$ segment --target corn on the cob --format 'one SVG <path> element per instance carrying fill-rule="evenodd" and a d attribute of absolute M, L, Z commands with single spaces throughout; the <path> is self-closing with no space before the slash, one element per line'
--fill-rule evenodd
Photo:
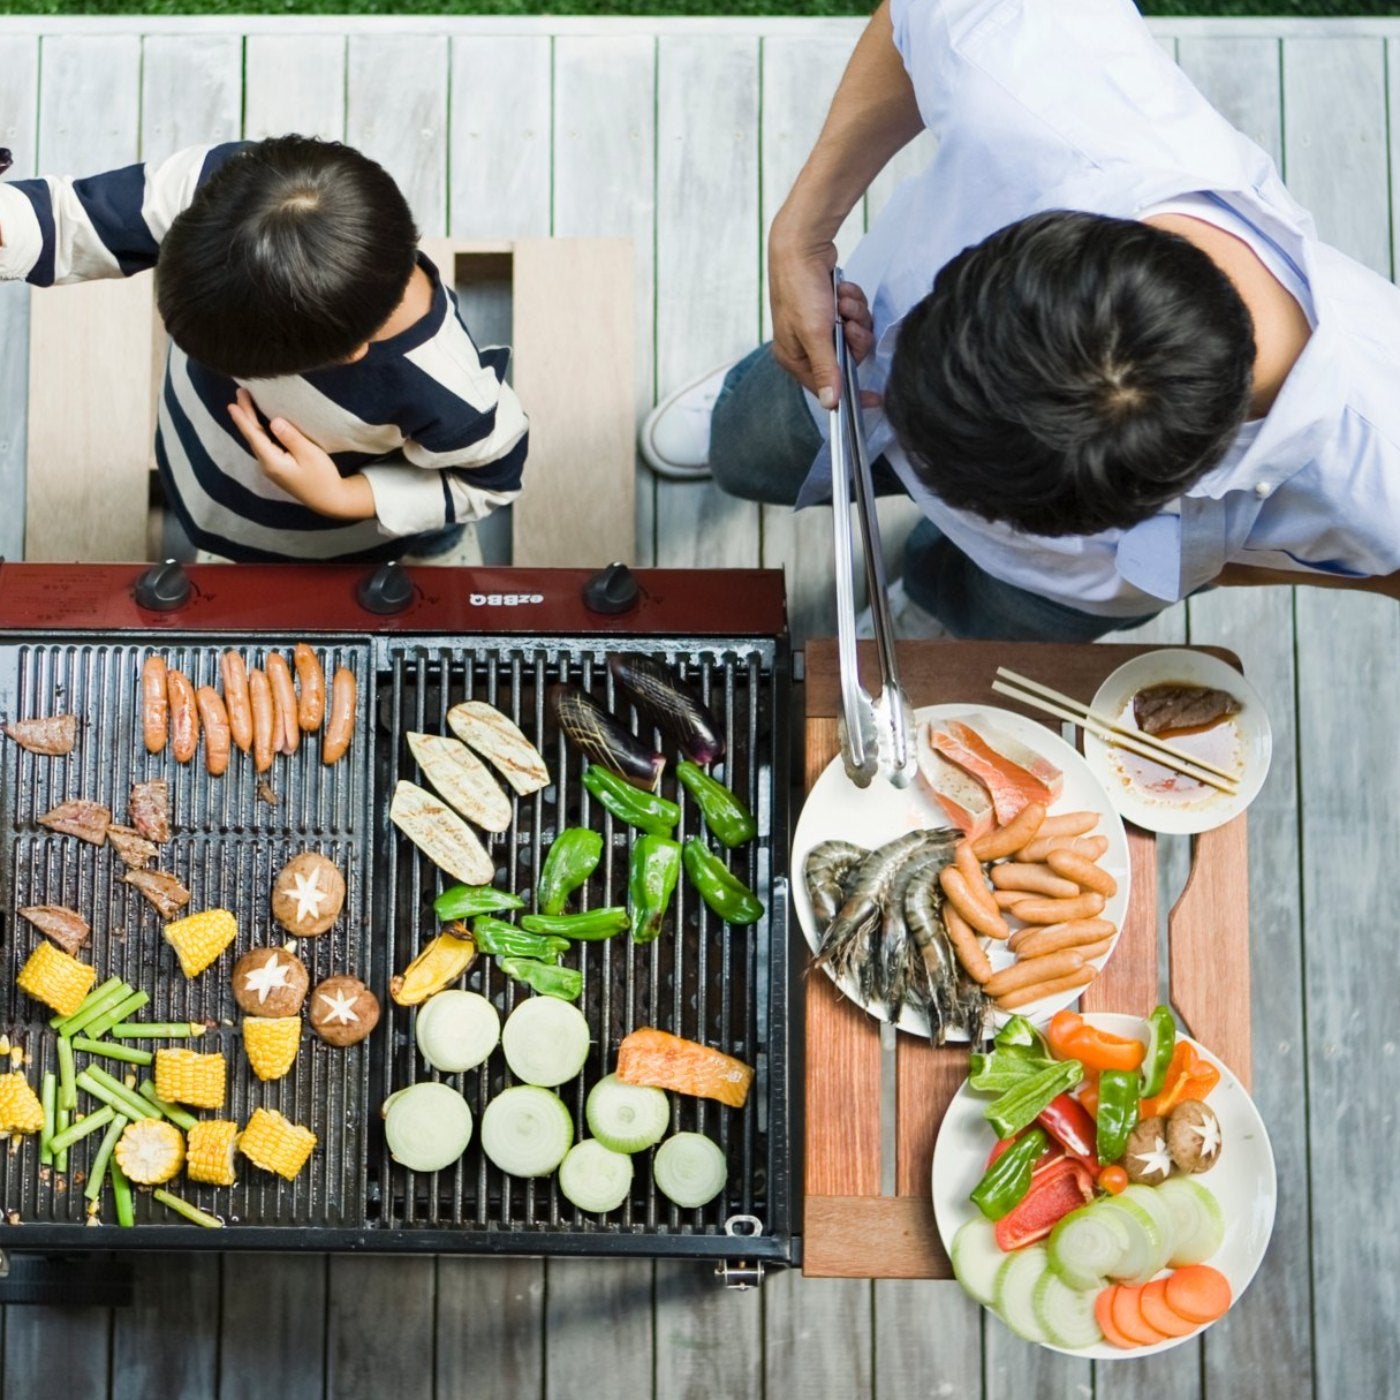
<path fill-rule="evenodd" d="M 0 1074 L 0 1134 L 11 1133 L 32 1133 L 40 1131 L 44 1124 L 44 1114 L 41 1102 L 23 1074 L 17 1073 Z"/>
<path fill-rule="evenodd" d="M 79 961 L 46 941 L 35 948 L 16 979 L 18 986 L 30 996 L 43 1002 L 65 1017 L 77 1013 L 96 979 L 96 968 Z"/>
<path fill-rule="evenodd" d="M 239 1141 L 239 1150 L 257 1166 L 279 1174 L 291 1181 L 299 1173 L 317 1142 L 317 1136 L 307 1128 L 291 1122 L 274 1109 L 258 1108 L 252 1114 Z"/>
<path fill-rule="evenodd" d="M 243 1022 L 243 1036 L 245 1048 L 251 1067 L 260 1080 L 269 1081 L 281 1078 L 290 1070 L 296 1058 L 301 1038 L 302 1020 L 299 1016 L 274 1018 L 270 1017 L 246 1017 Z"/>
<path fill-rule="evenodd" d="M 224 909 L 214 909 L 198 913 L 167 923 L 164 928 L 164 936 L 177 953 L 182 970 L 187 978 L 193 978 L 210 966 L 234 940 L 237 930 L 234 914 Z"/>
<path fill-rule="evenodd" d="M 203 1054 L 182 1048 L 178 1049 L 160 1049 L 155 1052 L 155 1081 L 157 1098 L 204 1108 L 220 1108 L 225 1101 L 225 1059 L 221 1053 Z"/>
<path fill-rule="evenodd" d="M 203 1120 L 189 1130 L 186 1169 L 190 1180 L 224 1186 L 234 1185 L 235 1180 L 235 1157 L 239 1136 L 237 1122 L 225 1120 Z"/>
<path fill-rule="evenodd" d="M 149 1118 L 129 1123 L 115 1147 L 115 1159 L 129 1181 L 150 1185 L 162 1184 L 177 1175 L 183 1165 L 185 1152 L 184 1137 L 177 1128 L 161 1119 Z"/>

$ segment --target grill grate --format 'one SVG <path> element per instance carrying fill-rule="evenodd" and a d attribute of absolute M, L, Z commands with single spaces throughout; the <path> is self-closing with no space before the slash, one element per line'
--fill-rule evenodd
<path fill-rule="evenodd" d="M 730 1164 L 726 1194 L 700 1210 L 680 1211 L 651 1187 L 650 1154 L 639 1154 L 632 1192 L 620 1210 L 602 1219 L 578 1211 L 559 1195 L 554 1177 L 519 1181 L 489 1164 L 476 1142 L 453 1168 L 427 1176 L 408 1172 L 390 1160 L 380 1140 L 377 1161 L 385 1222 L 397 1227 L 601 1236 L 718 1234 L 732 1214 L 757 1215 L 770 1229 L 786 1218 L 786 1191 L 770 1191 L 769 1057 L 768 970 L 773 921 L 774 746 L 786 693 L 775 676 L 776 644 L 767 642 L 701 652 L 675 642 L 647 646 L 629 639 L 629 648 L 648 650 L 697 686 L 724 726 L 727 756 L 721 776 L 747 799 L 759 821 L 758 837 L 731 857 L 733 869 L 764 894 L 770 911 L 751 928 L 726 928 L 682 879 L 662 938 L 635 950 L 626 937 L 574 945 L 565 961 L 583 972 L 582 1008 L 594 1035 L 584 1074 L 559 1090 L 575 1119 L 575 1140 L 585 1136 L 585 1090 L 612 1069 L 620 1039 L 639 1025 L 651 1025 L 718 1047 L 756 1066 L 755 1088 L 742 1112 L 700 1099 L 673 1096 L 671 1129 L 706 1132 L 719 1142 Z M 603 834 L 605 854 L 578 907 L 625 903 L 629 853 L 635 834 L 592 801 L 579 780 L 583 763 L 545 716 L 545 687 L 562 679 L 578 684 L 645 734 L 635 715 L 613 691 L 603 652 L 547 645 L 516 650 L 474 649 L 444 642 L 392 648 L 380 690 L 376 812 L 387 812 L 388 796 L 398 779 L 420 780 L 401 735 L 410 728 L 445 734 L 447 709 L 466 699 L 486 700 L 511 717 L 540 748 L 555 780 L 549 788 L 516 801 L 512 827 L 491 840 L 497 884 L 532 902 L 542 858 L 559 830 L 572 825 L 592 826 Z M 430 902 L 449 881 L 381 822 L 382 881 L 396 967 L 403 967 L 437 926 Z M 452 1076 L 431 1071 L 413 1050 L 414 1010 L 389 1008 L 392 1048 L 383 1093 L 431 1077 L 461 1089 L 478 1120 L 490 1098 L 514 1081 L 497 1053 L 479 1070 Z M 527 990 L 506 979 L 485 956 L 470 971 L 467 985 L 490 999 L 504 1018 Z M 700 832 L 698 813 L 668 767 L 662 791 L 682 806 L 679 840 Z"/>

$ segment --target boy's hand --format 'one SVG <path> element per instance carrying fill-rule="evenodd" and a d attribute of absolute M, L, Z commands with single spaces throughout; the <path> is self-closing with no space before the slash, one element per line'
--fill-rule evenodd
<path fill-rule="evenodd" d="M 229 405 L 229 414 L 267 477 L 310 510 L 331 518 L 349 520 L 369 519 L 375 515 L 373 496 L 367 479 L 360 473 L 343 479 L 330 456 L 283 417 L 270 419 L 271 437 L 261 428 L 249 391 L 240 387 L 235 403 Z"/>

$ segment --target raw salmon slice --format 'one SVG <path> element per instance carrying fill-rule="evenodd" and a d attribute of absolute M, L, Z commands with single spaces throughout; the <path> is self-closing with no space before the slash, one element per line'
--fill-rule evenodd
<path fill-rule="evenodd" d="M 958 716 L 946 726 L 954 735 L 960 737 L 964 728 L 980 738 L 994 751 L 1046 785 L 1054 799 L 1058 800 L 1063 793 L 1064 773 L 1049 759 L 1012 735 L 993 725 L 981 716 Z"/>
<path fill-rule="evenodd" d="M 1045 783 L 995 750 L 979 735 L 964 724 L 952 720 L 945 730 L 931 730 L 930 742 L 934 749 L 983 784 L 990 794 L 998 824 L 1005 825 L 1012 821 L 1029 802 L 1037 802 L 1049 807 L 1053 801 L 1053 795 Z"/>
<path fill-rule="evenodd" d="M 654 1028 L 643 1027 L 625 1037 L 619 1048 L 616 1070 L 618 1079 L 627 1084 L 655 1087 L 689 1095 L 714 1099 L 737 1109 L 745 1104 L 755 1071 L 740 1060 L 706 1046 Z"/>
<path fill-rule="evenodd" d="M 982 784 L 937 752 L 930 744 L 931 725 L 923 725 L 919 728 L 917 759 L 921 781 L 943 811 L 950 823 L 974 841 L 991 832 L 996 824 L 992 802 L 988 791 Z"/>

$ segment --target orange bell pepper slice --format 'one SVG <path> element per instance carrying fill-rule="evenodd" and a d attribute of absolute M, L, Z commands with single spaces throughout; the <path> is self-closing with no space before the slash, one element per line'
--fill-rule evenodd
<path fill-rule="evenodd" d="M 1219 1083 L 1220 1075 L 1215 1066 L 1198 1055 L 1190 1041 L 1178 1039 L 1161 1092 L 1152 1098 L 1142 1100 L 1139 1112 L 1140 1120 L 1156 1116 L 1165 1116 L 1183 1100 L 1205 1100 Z"/>

